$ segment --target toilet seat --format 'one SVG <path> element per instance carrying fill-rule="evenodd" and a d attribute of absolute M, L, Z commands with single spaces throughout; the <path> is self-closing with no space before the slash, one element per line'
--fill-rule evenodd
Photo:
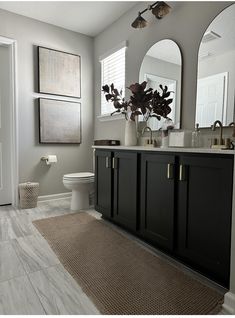
<path fill-rule="evenodd" d="M 63 176 L 63 180 L 66 181 L 68 181 L 74 183 L 85 183 L 94 182 L 94 173 L 87 172 L 83 172 L 81 173 L 77 173 L 67 174 Z"/>
<path fill-rule="evenodd" d="M 70 178 L 68 179 L 73 178 L 71 179 L 75 178 L 79 178 L 78 179 L 82 178 L 83 179 L 94 178 L 94 173 L 88 172 L 83 172 L 79 173 L 73 173 L 64 175 L 64 178 Z"/>

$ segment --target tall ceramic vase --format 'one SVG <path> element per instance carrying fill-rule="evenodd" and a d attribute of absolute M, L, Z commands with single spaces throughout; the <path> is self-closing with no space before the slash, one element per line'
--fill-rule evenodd
<path fill-rule="evenodd" d="M 136 122 L 131 120 L 126 120 L 125 129 L 125 146 L 136 146 L 137 144 L 137 137 Z"/>

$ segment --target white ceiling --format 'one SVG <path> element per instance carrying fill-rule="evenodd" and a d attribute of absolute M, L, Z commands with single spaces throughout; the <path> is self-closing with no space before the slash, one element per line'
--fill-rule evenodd
<path fill-rule="evenodd" d="M 205 43 L 201 43 L 199 52 L 199 56 L 210 56 L 219 55 L 229 51 L 235 50 L 235 31 L 234 33 L 235 27 L 235 4 L 233 4 L 220 13 L 212 22 L 208 28 L 206 32 L 209 31 L 213 31 L 221 36 L 221 38 Z"/>
<path fill-rule="evenodd" d="M 0 1 L 0 8 L 6 10 L 28 17 L 48 23 L 65 28 L 66 29 L 85 34 L 91 36 L 95 36 L 101 32 L 131 8 L 138 3 L 134 1 L 80 1 L 15 1 L 10 2 L 4 1 Z"/>
<path fill-rule="evenodd" d="M 171 40 L 163 40 L 158 42 L 151 47 L 147 53 L 147 55 L 158 59 L 163 60 L 167 62 L 176 64 L 181 65 L 182 61 L 181 60 L 181 54 L 179 48 L 177 44 Z"/>

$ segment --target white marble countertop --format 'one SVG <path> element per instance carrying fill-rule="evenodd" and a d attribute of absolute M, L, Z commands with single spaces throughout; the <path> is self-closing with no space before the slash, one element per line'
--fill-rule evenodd
<path fill-rule="evenodd" d="M 166 152 L 195 153 L 219 154 L 228 154 L 233 155 L 235 154 L 235 150 L 225 150 L 206 148 L 185 148 L 177 147 L 161 148 L 157 147 L 139 146 L 94 146 L 93 144 L 92 148 L 95 149 L 101 149 L 118 150 L 122 150 L 141 151 L 145 151 L 162 152 Z"/>

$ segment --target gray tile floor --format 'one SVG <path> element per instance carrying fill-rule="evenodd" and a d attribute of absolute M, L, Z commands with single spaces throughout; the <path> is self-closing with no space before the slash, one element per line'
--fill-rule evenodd
<path fill-rule="evenodd" d="M 46 241 L 32 224 L 33 220 L 62 215 L 70 213 L 69 206 L 69 199 L 65 200 L 58 200 L 38 203 L 38 208 L 25 210 L 12 208 L 11 206 L 0 207 L 0 314 L 15 314 L 19 315 L 28 314 L 51 314 L 55 315 L 62 314 L 100 314 L 94 305 L 84 293 L 80 287 L 62 266 L 54 253 Z M 110 226 L 121 232 L 128 237 L 132 239 L 152 253 L 156 254 L 188 274 L 223 293 L 224 289 L 189 269 L 181 264 L 122 230 L 114 225 L 110 224 Z M 93 210 L 89 210 L 88 213 L 100 219 L 100 214 Z"/>
<path fill-rule="evenodd" d="M 69 209 L 69 200 L 59 200 L 40 203 L 37 208 L 24 210 L 16 209 L 10 206 L 0 207 L 0 315 L 7 314 L 27 315 L 38 314 L 100 314 L 94 305 L 84 293 L 80 287 L 62 266 L 57 257 L 51 249 L 46 241 L 32 224 L 33 220 L 71 213 Z"/>

